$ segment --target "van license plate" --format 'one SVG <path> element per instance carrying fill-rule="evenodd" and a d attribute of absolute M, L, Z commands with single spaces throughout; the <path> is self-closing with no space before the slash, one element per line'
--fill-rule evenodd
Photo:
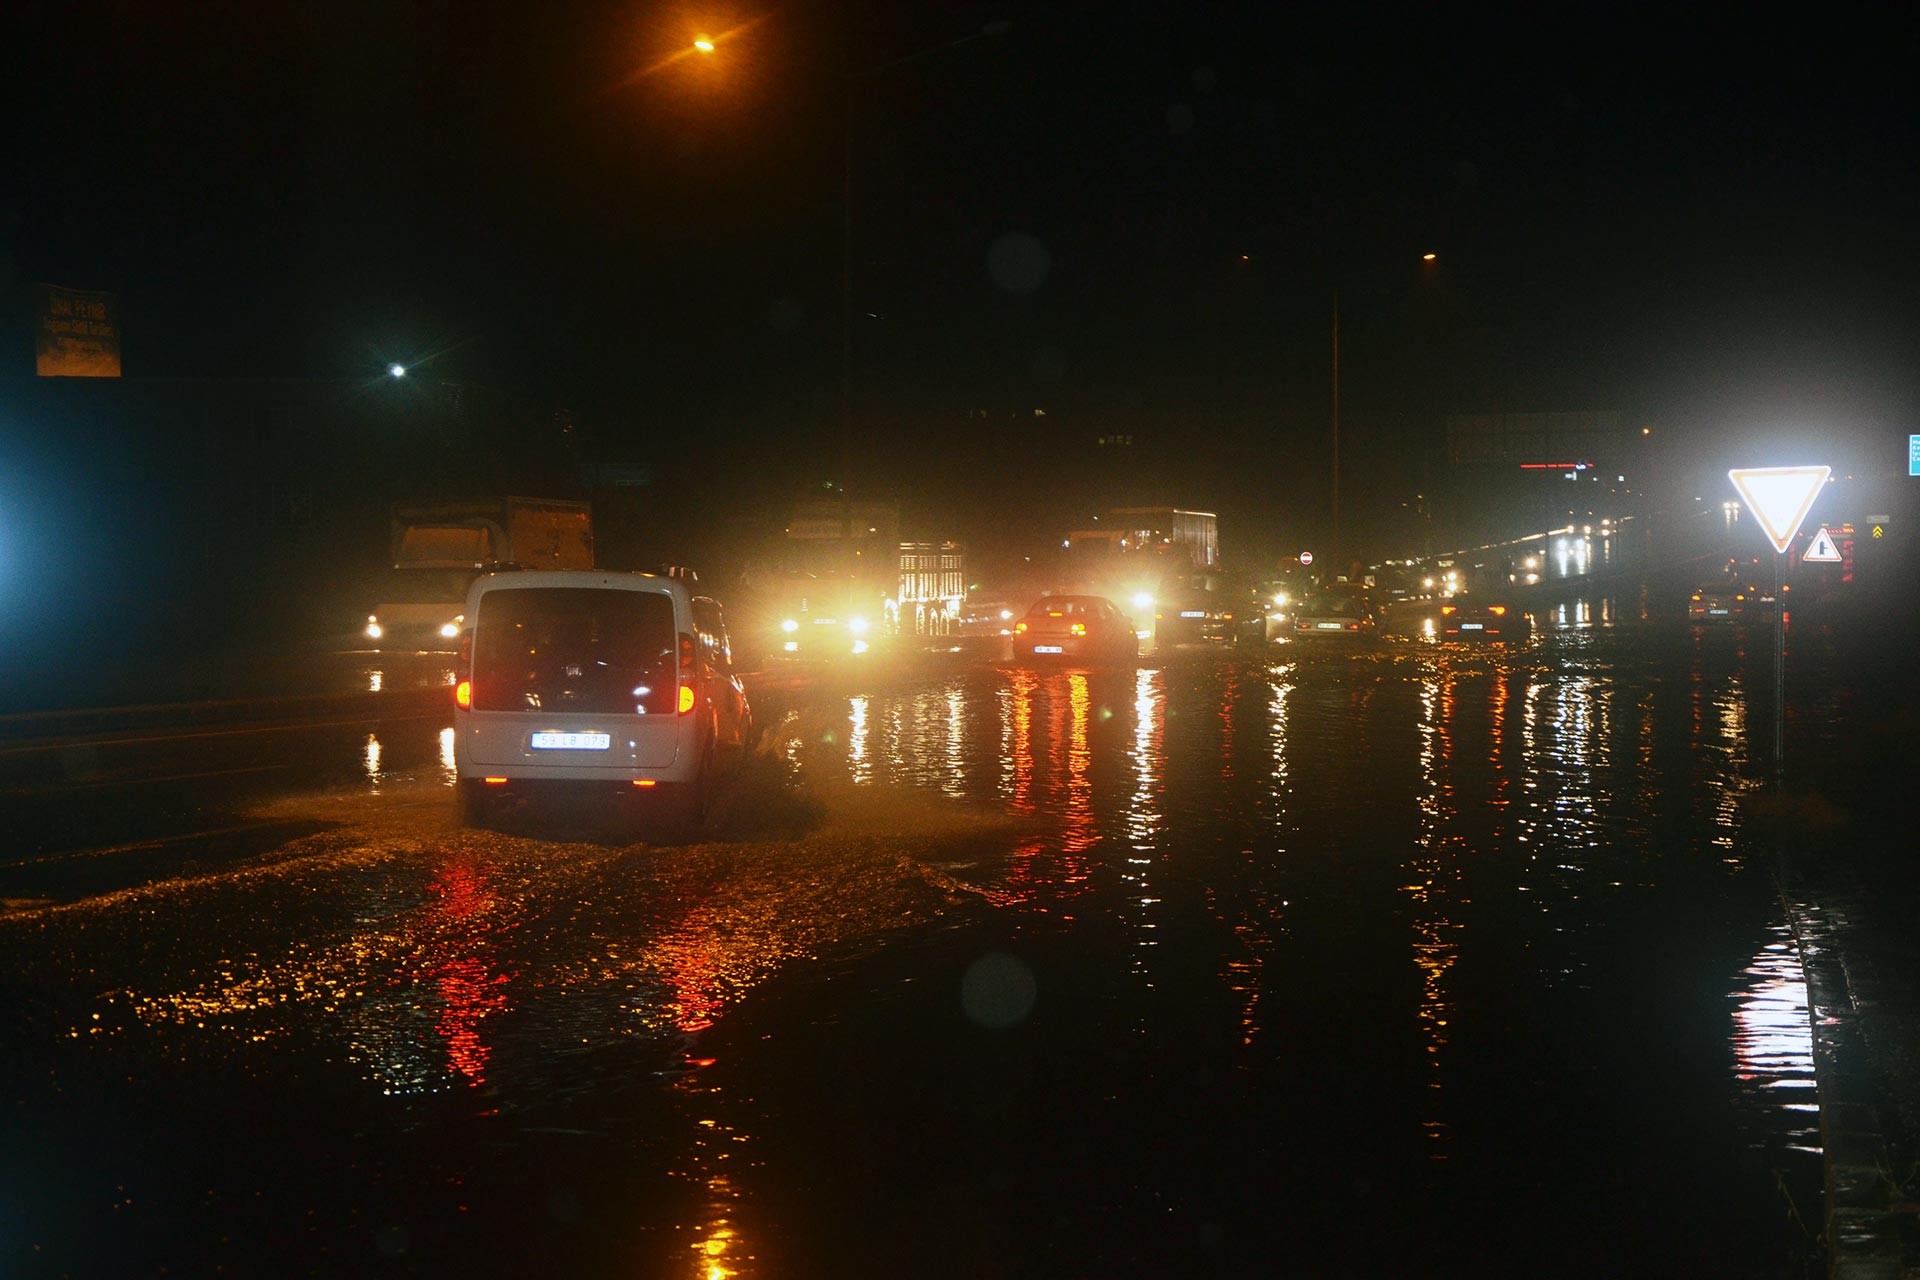
<path fill-rule="evenodd" d="M 1484 629 L 1484 624 L 1472 622 L 1464 622 L 1460 624 L 1461 631 L 1476 631 Z"/>
<path fill-rule="evenodd" d="M 1038 645 L 1034 647 L 1033 652 L 1037 654 L 1063 654 L 1063 647 L 1056 645 Z"/>
<path fill-rule="evenodd" d="M 612 737 L 607 733 L 591 733 L 542 731 L 531 734 L 531 747 L 536 750 L 609 750 Z"/>

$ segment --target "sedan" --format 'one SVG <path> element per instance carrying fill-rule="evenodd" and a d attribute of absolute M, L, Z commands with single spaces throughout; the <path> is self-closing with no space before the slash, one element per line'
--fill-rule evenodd
<path fill-rule="evenodd" d="M 1011 651 L 1016 659 L 1077 658 L 1108 662 L 1129 661 L 1138 656 L 1138 637 L 1130 619 L 1111 601 L 1103 597 L 1071 595 L 1042 597 L 1014 626 Z"/>
<path fill-rule="evenodd" d="M 1509 604 L 1458 595 L 1442 605 L 1440 611 L 1440 634 L 1444 639 L 1459 640 L 1487 639 L 1504 640 L 1524 638 L 1531 632 L 1531 622 L 1529 616 Z"/>
<path fill-rule="evenodd" d="M 1293 614 L 1288 634 L 1297 639 L 1324 637 L 1331 638 L 1340 637 L 1351 638 L 1372 637 L 1378 627 L 1372 609 L 1362 600 L 1351 596 L 1326 595 L 1301 600 Z"/>

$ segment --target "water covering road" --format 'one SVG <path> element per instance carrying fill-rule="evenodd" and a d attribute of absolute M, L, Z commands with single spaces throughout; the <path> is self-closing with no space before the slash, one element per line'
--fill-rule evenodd
<path fill-rule="evenodd" d="M 0 1270 L 8 1274 L 553 1274 L 662 1276 L 1376 1274 L 1802 1274 L 1820 1198 L 1820 1154 L 1803 980 L 1764 849 L 1745 829 L 1767 709 L 1766 645 L 1736 632 L 1567 629 L 1515 650 L 1407 644 L 1186 655 L 1123 669 L 973 667 L 830 687 L 797 697 L 722 798 L 701 844 L 655 848 L 549 811 L 482 832 L 453 825 L 449 719 L 437 713 L 177 743 L 96 747 L 10 792 L 40 817 L 93 810 L 80 832 L 20 837 L 0 880 L 0 999 L 9 1050 L 0 1061 Z M 1845 712 L 1831 697 L 1796 720 L 1816 739 Z"/>

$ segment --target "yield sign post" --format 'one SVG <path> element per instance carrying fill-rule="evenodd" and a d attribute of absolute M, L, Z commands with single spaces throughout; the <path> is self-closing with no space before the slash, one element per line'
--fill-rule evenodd
<path fill-rule="evenodd" d="M 1785 607 L 1782 559 L 1831 473 L 1827 466 L 1800 466 L 1796 467 L 1738 468 L 1729 471 L 1729 478 L 1766 533 L 1776 552 L 1774 582 L 1775 643 L 1774 647 L 1773 758 L 1776 784 L 1783 776 L 1784 718 L 1784 658 Z"/>
<path fill-rule="evenodd" d="M 1777 553 L 1784 553 L 1791 544 L 1814 501 L 1830 474 L 1830 468 L 1823 466 L 1732 469 L 1727 473 L 1749 509 L 1753 511 L 1772 542 Z"/>

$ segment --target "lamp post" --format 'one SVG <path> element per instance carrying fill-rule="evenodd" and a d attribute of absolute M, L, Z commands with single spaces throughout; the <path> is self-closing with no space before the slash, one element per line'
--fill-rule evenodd
<path fill-rule="evenodd" d="M 1336 287 L 1332 296 L 1331 355 L 1331 452 L 1332 553 L 1329 557 L 1336 577 L 1346 569 L 1342 531 L 1340 488 L 1340 317 L 1339 292 Z M 1431 264 L 1437 260 L 1437 253 L 1429 251 L 1421 254 L 1422 263 Z"/>
<path fill-rule="evenodd" d="M 840 480 L 847 603 L 852 606 L 855 561 L 851 484 L 853 445 L 853 348 L 854 123 L 857 86 L 865 80 L 953 48 L 985 38 L 1003 35 L 1012 28 L 1012 21 L 998 20 L 983 25 L 979 30 L 869 68 L 849 70 L 845 76 L 843 114 L 843 157 L 841 285 L 841 384 L 840 389 L 841 451 Z"/>

